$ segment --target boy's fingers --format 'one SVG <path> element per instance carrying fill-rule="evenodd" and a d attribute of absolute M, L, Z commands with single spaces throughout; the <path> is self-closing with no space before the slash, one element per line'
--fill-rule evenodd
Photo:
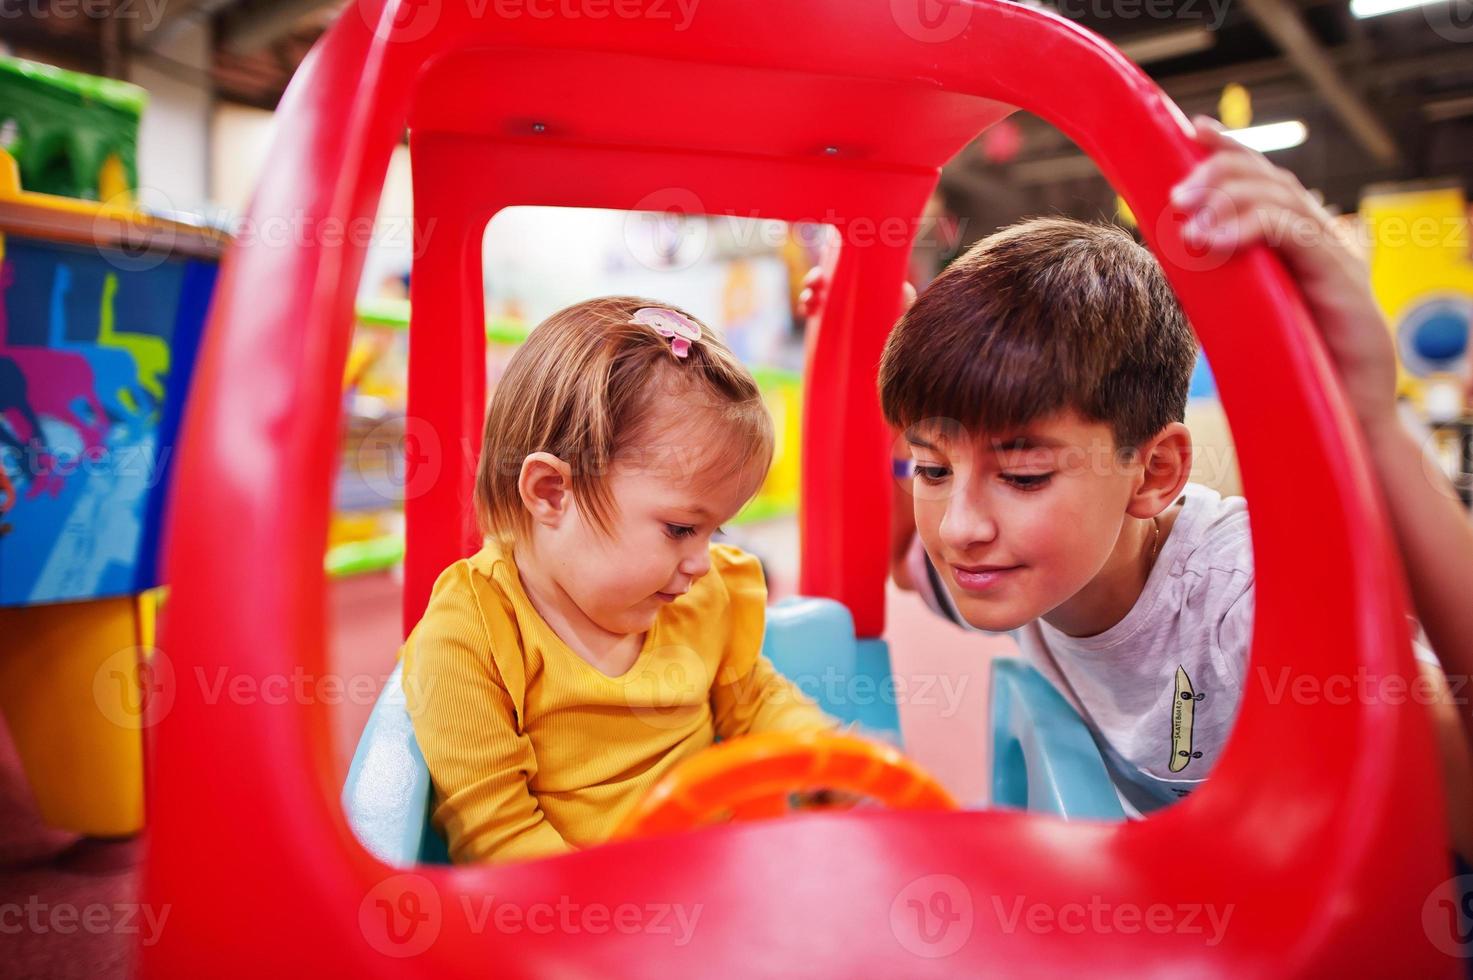
<path fill-rule="evenodd" d="M 1269 231 L 1277 226 L 1276 216 L 1269 208 L 1234 214 L 1221 221 L 1205 227 L 1199 226 L 1192 230 L 1194 243 L 1206 247 L 1215 254 L 1224 255 L 1247 249 L 1257 243 L 1270 241 Z"/>
<path fill-rule="evenodd" d="M 1177 210 L 1191 214 L 1204 211 L 1222 215 L 1239 210 L 1255 201 L 1285 196 L 1285 189 L 1266 176 L 1255 173 L 1229 174 L 1203 183 L 1183 183 L 1172 189 L 1169 202 Z"/>
<path fill-rule="evenodd" d="M 1307 195 L 1279 182 L 1253 175 L 1229 180 L 1209 188 L 1206 196 L 1200 203 L 1192 219 L 1204 218 L 1207 222 L 1261 210 L 1272 210 L 1319 230 L 1328 224 L 1328 218 Z"/>
<path fill-rule="evenodd" d="M 1328 219 L 1302 191 L 1255 172 L 1200 188 L 1200 193 L 1173 196 L 1173 202 L 1188 214 L 1183 230 L 1184 240 L 1199 246 L 1243 247 L 1263 237 L 1271 244 L 1292 243 L 1299 238 L 1313 239 L 1324 234 Z"/>
<path fill-rule="evenodd" d="M 1277 173 L 1281 171 L 1263 153 L 1245 145 L 1229 134 L 1220 122 L 1208 116 L 1199 115 L 1192 118 L 1198 143 L 1213 152 L 1208 158 L 1198 165 L 1183 183 L 1193 180 L 1209 163 L 1213 168 L 1224 167 L 1257 167 L 1266 172 Z"/>
<path fill-rule="evenodd" d="M 805 317 L 815 316 L 819 311 L 822 303 L 825 280 L 822 266 L 814 266 L 806 273 L 802 281 L 802 288 L 799 295 L 799 309 Z"/>
<path fill-rule="evenodd" d="M 1229 130 L 1219 121 L 1209 116 L 1199 115 L 1193 118 L 1197 139 L 1199 143 L 1211 149 L 1230 151 L 1236 154 L 1267 159 L 1261 152 L 1246 145 L 1231 135 Z"/>
<path fill-rule="evenodd" d="M 1226 257 L 1261 243 L 1276 250 L 1307 290 L 1328 289 L 1339 295 L 1354 283 L 1363 281 L 1367 275 L 1352 251 L 1339 238 L 1340 232 L 1325 212 L 1305 196 L 1280 187 L 1258 184 L 1249 189 L 1224 188 L 1233 195 L 1232 202 L 1215 210 L 1207 207 L 1193 216 L 1182 229 L 1183 240 L 1190 245 Z"/>
<path fill-rule="evenodd" d="M 1215 248 L 1245 248 L 1261 240 L 1272 246 L 1292 249 L 1299 242 L 1312 242 L 1325 235 L 1324 223 L 1298 207 L 1292 197 L 1274 188 L 1258 184 L 1249 189 L 1228 190 L 1218 205 L 1204 207 L 1191 217 L 1183 231 L 1184 237 L 1198 244 L 1211 242 Z"/>
<path fill-rule="evenodd" d="M 823 302 L 826 281 L 821 267 L 813 267 L 804 277 L 798 300 L 799 308 L 804 316 L 814 316 L 819 312 Z M 917 292 L 913 284 L 908 281 L 903 281 L 901 297 L 902 312 L 909 309 L 917 299 Z"/>
<path fill-rule="evenodd" d="M 1173 189 L 1173 201 L 1178 194 L 1184 194 L 1203 186 L 1219 185 L 1230 179 L 1253 176 L 1284 182 L 1283 177 L 1288 172 L 1283 172 L 1260 154 L 1246 153 L 1221 152 L 1213 154 L 1196 165 Z"/>
<path fill-rule="evenodd" d="M 1223 129 L 1218 121 L 1211 117 L 1203 115 L 1197 115 L 1192 118 L 1193 134 L 1196 140 L 1203 145 L 1210 146 L 1220 145 L 1223 138 Z"/>
<path fill-rule="evenodd" d="M 1218 222 L 1208 225 L 1192 223 L 1183 228 L 1183 237 L 1192 246 L 1204 249 L 1217 256 L 1228 257 L 1258 244 L 1275 245 L 1280 229 L 1294 218 L 1275 208 L 1267 207 L 1233 214 Z"/>
<path fill-rule="evenodd" d="M 1218 120 L 1211 117 L 1198 115 L 1194 119 L 1195 138 L 1199 144 L 1212 151 L 1220 151 L 1245 152 L 1247 148 L 1231 136 Z"/>

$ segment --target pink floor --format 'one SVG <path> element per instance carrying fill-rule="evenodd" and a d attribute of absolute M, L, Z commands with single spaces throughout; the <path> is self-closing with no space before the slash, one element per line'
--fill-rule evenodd
<path fill-rule="evenodd" d="M 0 951 L 0 978 L 108 978 L 128 976 L 131 946 L 148 928 L 139 920 L 137 934 L 120 928 L 91 932 L 71 922 L 91 905 L 114 907 L 134 900 L 141 841 L 108 842 L 89 840 L 49 830 L 40 823 L 7 731 L 0 725 L 0 926 L 7 926 Z M 989 659 L 1011 647 L 1007 640 L 970 637 L 928 612 L 914 596 L 891 589 L 886 613 L 906 751 L 969 804 L 983 799 L 988 769 L 984 733 Z M 342 679 L 345 701 L 334 709 L 335 754 L 340 782 L 371 705 L 371 698 L 357 695 L 377 687 L 393 665 L 399 639 L 399 589 L 387 574 L 341 580 L 332 587 L 333 631 L 330 670 Z M 779 561 L 772 570 L 775 595 L 791 590 L 790 578 Z M 23 920 L 43 923 L 13 932 L 9 925 Z"/>

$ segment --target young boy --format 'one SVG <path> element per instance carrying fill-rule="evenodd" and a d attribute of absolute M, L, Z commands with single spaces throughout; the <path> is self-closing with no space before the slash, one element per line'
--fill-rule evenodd
<path fill-rule="evenodd" d="M 1187 794 L 1207 776 L 1229 735 L 1247 676 L 1254 580 L 1246 503 L 1188 483 L 1193 443 L 1182 419 L 1197 345 L 1171 291 L 1152 256 L 1118 229 L 1049 218 L 1015 226 L 982 241 L 935 280 L 902 318 L 887 344 L 879 379 L 884 412 L 910 446 L 915 476 L 897 512 L 893 571 L 896 581 L 966 628 L 1013 632 L 1022 651 L 1079 710 L 1098 742 L 1123 803 L 1140 815 Z M 1186 232 L 1190 244 L 1226 253 L 1265 240 L 1279 248 L 1303 292 L 1367 438 L 1410 575 L 1416 611 L 1443 664 L 1463 677 L 1473 668 L 1473 608 L 1465 599 L 1473 574 L 1473 530 L 1450 494 L 1425 478 L 1418 448 L 1397 423 L 1394 400 L 1394 355 L 1359 258 L 1337 238 L 1331 219 L 1292 176 L 1227 137 L 1209 120 L 1197 120 L 1197 139 L 1213 153 L 1173 192 L 1173 204 L 1194 214 Z M 1444 701 L 1436 705 L 1456 843 L 1465 856 L 1469 849 L 1467 737 L 1440 670 L 1426 668 Z M 1172 705 L 1185 696 L 1195 700 L 1192 732 L 1173 731 Z M 1202 208 L 1210 199 L 1230 202 L 1231 214 Z"/>
<path fill-rule="evenodd" d="M 1193 444 L 1182 419 L 1198 345 L 1154 258 L 1122 229 L 1062 219 L 1038 219 L 1008 228 L 978 243 L 937 278 L 906 313 L 887 344 L 879 376 L 886 419 L 904 434 L 913 462 L 913 483 L 898 506 L 894 578 L 964 628 L 1013 633 L 1022 652 L 1080 711 L 1095 735 L 1122 801 L 1132 813 L 1142 814 L 1187 794 L 1211 769 L 1231 730 L 1245 677 L 1252 622 L 1254 568 L 1245 503 L 1188 483 Z M 1196 699 L 1193 729 L 1172 745 L 1172 712 L 1183 692 Z"/>

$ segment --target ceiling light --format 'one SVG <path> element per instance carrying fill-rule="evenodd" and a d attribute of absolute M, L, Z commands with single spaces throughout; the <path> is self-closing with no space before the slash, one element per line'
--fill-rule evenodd
<path fill-rule="evenodd" d="M 1291 120 L 1225 131 L 1229 135 L 1244 145 L 1264 153 L 1295 147 L 1305 142 L 1307 135 L 1307 128 L 1304 123 L 1298 120 Z"/>

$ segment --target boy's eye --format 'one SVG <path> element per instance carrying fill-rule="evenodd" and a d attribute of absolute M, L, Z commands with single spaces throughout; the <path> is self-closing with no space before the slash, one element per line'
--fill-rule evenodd
<path fill-rule="evenodd" d="M 951 474 L 949 468 L 944 466 L 921 464 L 914 464 L 913 471 L 914 475 L 925 483 L 930 484 L 937 484 Z"/>
<path fill-rule="evenodd" d="M 1040 489 L 1047 484 L 1053 475 L 1052 473 L 1034 474 L 1017 474 L 1001 473 L 1001 478 L 1010 485 L 1021 490 L 1033 490 Z"/>
<path fill-rule="evenodd" d="M 693 536 L 696 532 L 694 526 L 665 523 L 666 533 L 671 537 L 678 540 Z"/>

